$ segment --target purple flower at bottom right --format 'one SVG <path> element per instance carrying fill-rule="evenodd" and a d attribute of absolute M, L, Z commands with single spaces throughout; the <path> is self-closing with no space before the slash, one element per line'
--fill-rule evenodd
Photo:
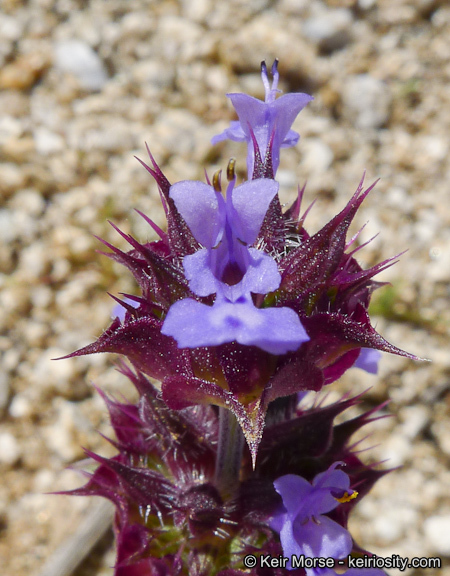
<path fill-rule="evenodd" d="M 340 559 L 345 557 L 351 552 L 353 545 L 350 533 L 341 525 L 324 515 L 334 509 L 341 503 L 349 501 L 357 496 L 357 492 L 350 489 L 350 481 L 349 476 L 337 468 L 341 463 L 337 462 L 330 466 L 328 470 L 315 476 L 314 480 L 310 483 L 300 476 L 289 474 L 274 480 L 274 487 L 281 497 L 283 502 L 283 507 L 274 517 L 271 523 L 272 529 L 279 533 L 284 555 L 289 558 L 293 556 L 304 556 L 310 558 L 331 558 Z M 293 569 L 290 559 L 287 568 Z"/>

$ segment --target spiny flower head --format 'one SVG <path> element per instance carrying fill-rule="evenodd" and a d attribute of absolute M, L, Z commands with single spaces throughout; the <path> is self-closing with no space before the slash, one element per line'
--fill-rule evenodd
<path fill-rule="evenodd" d="M 362 368 L 373 371 L 367 360 L 367 350 L 383 351 L 413 357 L 385 341 L 371 326 L 368 311 L 371 293 L 382 284 L 372 280 L 376 274 L 393 263 L 392 258 L 364 271 L 356 260 L 353 240 L 347 241 L 347 232 L 356 212 L 373 186 L 363 191 L 363 180 L 346 206 L 316 234 L 310 235 L 304 227 L 305 213 L 301 214 L 302 189 L 291 207 L 283 213 L 278 196 L 278 184 L 273 178 L 273 158 L 277 157 L 276 147 L 286 141 L 292 121 L 305 101 L 305 95 L 285 95 L 275 100 L 278 72 L 273 64 L 274 84 L 270 88 L 264 64 L 263 79 L 266 89 L 266 102 L 254 103 L 250 96 L 238 95 L 232 101 L 243 102 L 248 118 L 240 117 L 242 130 L 249 130 L 249 155 L 254 158 L 253 178 L 237 186 L 233 162 L 229 164 L 226 198 L 221 195 L 220 176 L 216 175 L 212 182 L 184 181 L 171 185 L 151 156 L 152 168 L 141 162 L 157 182 L 168 222 L 166 233 L 144 216 L 159 236 L 160 240 L 143 244 L 131 236 L 118 231 L 133 248 L 126 253 L 106 242 L 110 257 L 126 266 L 133 274 L 141 292 L 140 296 L 127 295 L 122 305 L 126 312 L 118 317 L 96 342 L 76 352 L 72 355 L 111 352 L 125 355 L 139 371 L 161 382 L 162 397 L 168 407 L 178 409 L 201 404 L 212 404 L 232 411 L 241 426 L 255 462 L 264 427 L 266 413 L 272 401 L 307 390 L 318 390 L 335 380 L 356 363 Z M 265 149 L 263 161 L 259 149 Z"/>

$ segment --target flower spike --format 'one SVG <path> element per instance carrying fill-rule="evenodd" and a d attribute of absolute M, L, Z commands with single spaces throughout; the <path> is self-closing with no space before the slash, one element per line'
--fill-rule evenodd
<path fill-rule="evenodd" d="M 376 374 L 382 351 L 415 359 L 382 338 L 371 325 L 368 310 L 371 294 L 383 285 L 373 279 L 376 274 L 395 263 L 392 257 L 363 270 L 356 258 L 365 244 L 356 246 L 357 235 L 348 241 L 347 232 L 362 202 L 375 185 L 363 190 L 364 177 L 346 206 L 315 234 L 309 234 L 304 224 L 311 206 L 301 213 L 303 186 L 292 206 L 283 212 L 278 195 L 279 185 L 275 178 L 282 148 L 295 145 L 300 136 L 290 128 L 296 117 L 312 98 L 306 94 L 279 94 L 278 59 L 269 70 L 263 61 L 260 68 L 265 93 L 264 102 L 245 94 L 228 94 L 239 118 L 213 142 L 229 139 L 247 142 L 248 181 L 238 184 L 235 158 L 229 161 L 224 182 L 220 170 L 205 182 L 184 180 L 171 185 L 148 150 L 150 165 L 138 160 L 157 183 L 167 219 L 167 233 L 140 212 L 158 240 L 144 243 L 112 226 L 130 246 L 127 252 L 101 239 L 111 259 L 124 265 L 133 274 L 139 295 L 123 294 L 112 311 L 112 323 L 96 341 L 69 356 L 106 352 L 124 355 L 130 364 L 121 363 L 118 370 L 134 384 L 139 398 L 137 402 L 117 401 L 100 392 L 106 404 L 116 439 L 109 440 L 118 453 L 109 459 L 87 451 L 95 468 L 85 486 L 71 493 L 77 495 L 99 495 L 114 502 L 117 555 L 114 576 L 264 576 L 273 567 L 243 565 L 249 557 L 281 559 L 285 563 L 272 571 L 275 576 L 336 576 L 335 564 L 347 569 L 345 576 L 382 576 L 382 570 L 352 567 L 352 554 L 367 554 L 351 538 L 348 526 L 349 513 L 385 472 L 360 460 L 360 445 L 351 436 L 376 418 L 384 404 L 336 425 L 338 415 L 362 402 L 362 394 L 325 405 L 323 394 L 316 395 L 313 403 L 301 402 L 307 391 L 318 393 L 352 367 Z M 302 567 L 295 566 L 295 557 L 312 561 Z"/>

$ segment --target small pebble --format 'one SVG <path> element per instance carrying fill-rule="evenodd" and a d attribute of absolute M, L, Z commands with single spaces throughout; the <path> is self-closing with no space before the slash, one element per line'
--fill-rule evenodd
<path fill-rule="evenodd" d="M 339 9 L 325 11 L 321 14 L 313 17 L 305 21 L 302 27 L 305 36 L 317 44 L 323 50 L 329 52 L 342 48 L 351 40 L 351 28 L 353 19 L 351 11 L 343 8 Z"/>
<path fill-rule="evenodd" d="M 25 418 L 29 416 L 32 412 L 32 407 L 28 398 L 21 394 L 16 394 L 12 400 L 9 409 L 9 413 L 11 417 L 16 418 Z"/>
<path fill-rule="evenodd" d="M 388 86 L 384 82 L 379 80 L 368 74 L 364 74 L 356 76 L 349 77 L 344 84 L 343 96 L 344 114 L 347 119 L 358 128 L 362 130 L 367 129 L 377 129 L 383 127 L 388 123 L 390 111 L 391 97 Z"/>
<path fill-rule="evenodd" d="M 450 540 L 449 536 L 450 532 L 450 514 L 440 515 L 428 517 L 430 518 L 425 519 L 423 527 L 424 532 L 427 543 L 433 552 L 445 556 L 450 556 Z"/>
<path fill-rule="evenodd" d="M 10 392 L 10 380 L 11 380 L 9 375 L 2 371 L 0 374 L 0 418 L 7 405 Z"/>
<path fill-rule="evenodd" d="M 13 435 L 7 432 L 2 432 L 0 435 L 0 463 L 10 466 L 14 464 L 19 460 L 21 453 L 20 447 L 17 441 Z"/>
<path fill-rule="evenodd" d="M 78 80 L 82 88 L 93 91 L 101 90 L 105 84 L 108 78 L 104 65 L 96 52 L 87 44 L 79 40 L 65 40 L 57 43 L 54 48 L 55 62 L 55 67 L 62 72 L 73 74 Z"/>

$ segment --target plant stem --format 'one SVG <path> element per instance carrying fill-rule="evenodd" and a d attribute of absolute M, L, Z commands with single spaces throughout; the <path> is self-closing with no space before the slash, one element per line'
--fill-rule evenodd
<path fill-rule="evenodd" d="M 219 436 L 218 449 L 215 474 L 216 482 L 220 492 L 224 495 L 231 495 L 238 484 L 242 459 L 242 454 L 244 443 L 244 437 L 239 424 L 234 415 L 229 409 L 219 407 Z"/>

